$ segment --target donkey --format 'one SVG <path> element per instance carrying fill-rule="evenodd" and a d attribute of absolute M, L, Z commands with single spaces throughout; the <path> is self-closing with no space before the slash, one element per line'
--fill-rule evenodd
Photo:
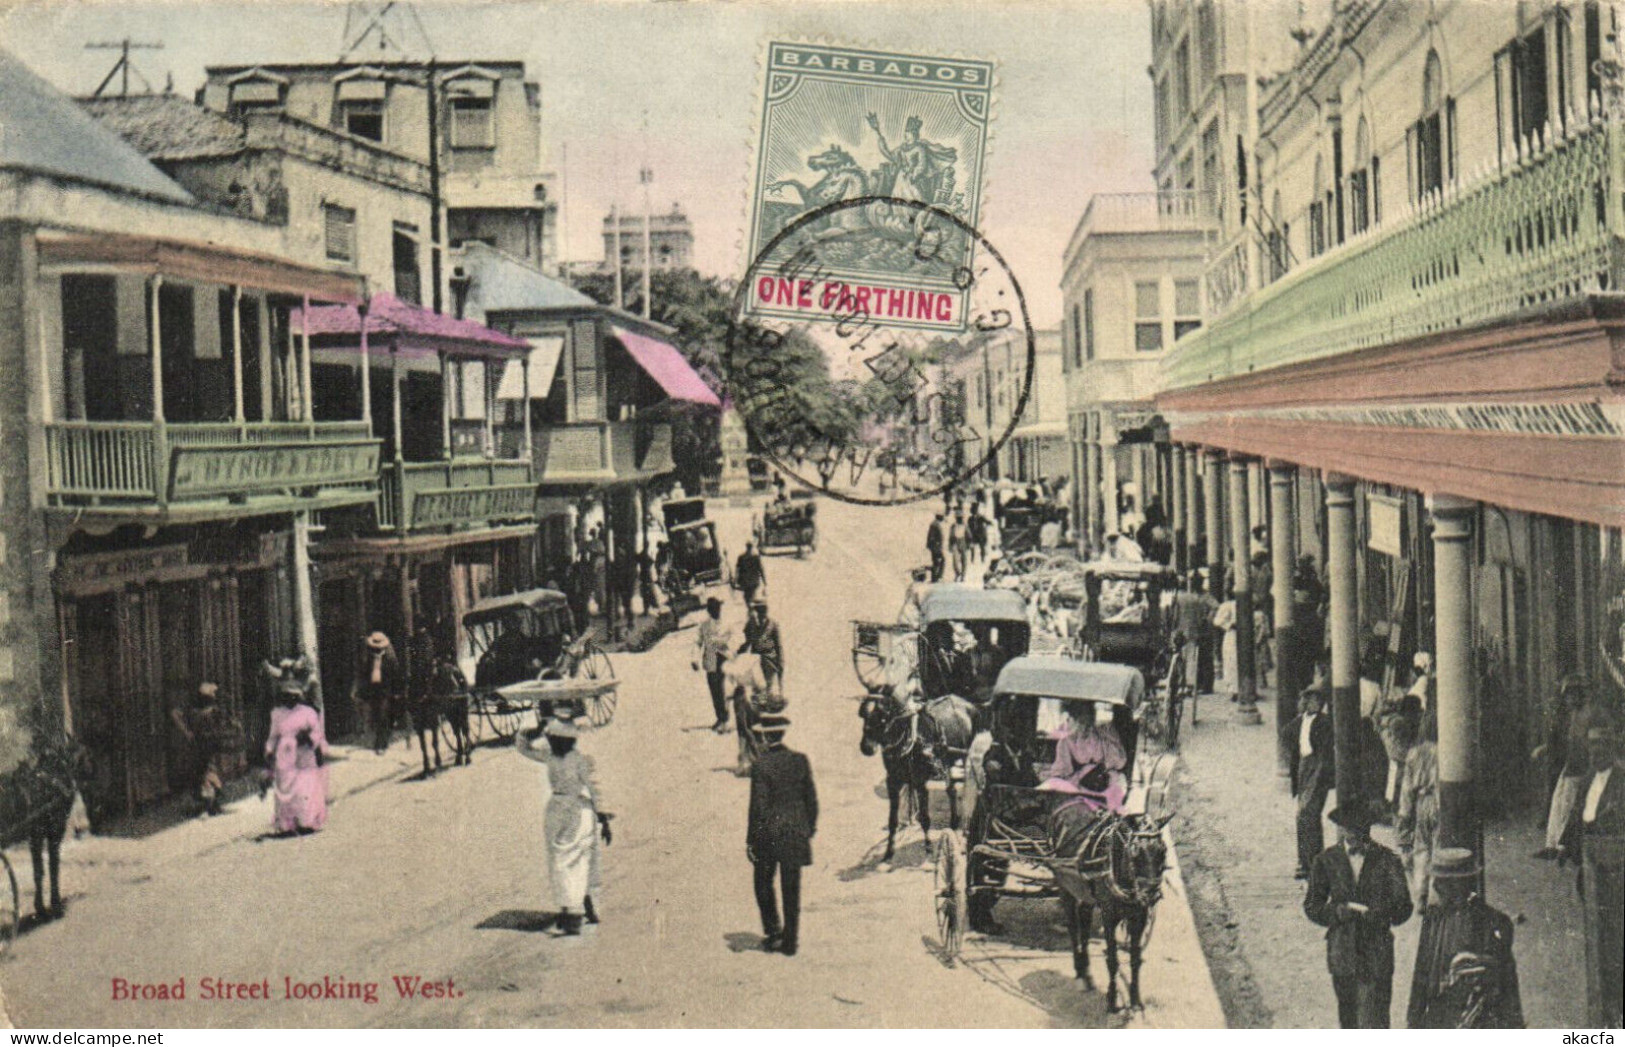
<path fill-rule="evenodd" d="M 950 826 L 956 830 L 960 828 L 960 812 L 956 785 L 949 766 L 968 750 L 974 733 L 975 707 L 966 699 L 952 694 L 921 704 L 916 686 L 903 692 L 903 697 L 888 695 L 866 698 L 860 703 L 859 716 L 863 724 L 860 751 L 867 757 L 880 751 L 885 769 L 888 804 L 887 842 L 883 860 L 890 860 L 894 856 L 900 799 L 906 789 L 913 798 L 927 847 L 930 843 L 930 819 L 927 785 L 934 777 L 945 781 L 950 809 Z"/>
<path fill-rule="evenodd" d="M 1094 909 L 1100 910 L 1108 974 L 1107 1009 L 1110 1014 L 1120 1011 L 1118 988 L 1119 956 L 1118 927 L 1126 929 L 1130 968 L 1128 1007 L 1143 1010 L 1140 989 L 1140 969 L 1150 916 L 1161 895 L 1167 852 L 1162 832 L 1172 814 L 1149 822 L 1141 816 L 1123 816 L 1090 812 L 1075 804 L 1059 809 L 1051 820 L 1050 834 L 1057 847 L 1057 859 L 1069 854 L 1073 858 L 1056 866 L 1055 879 L 1066 914 L 1076 976 L 1092 989 L 1088 965 L 1088 944 Z"/>
<path fill-rule="evenodd" d="M 0 824 L 8 836 L 0 841 L 0 847 L 28 838 L 35 891 L 34 914 L 39 922 L 59 918 L 65 913 L 60 886 L 61 846 L 79 798 L 80 783 L 89 780 L 87 750 L 65 732 L 53 733 L 37 732 L 28 757 L 0 780 Z M 47 866 L 50 878 L 50 904 L 47 908 L 44 889 Z"/>

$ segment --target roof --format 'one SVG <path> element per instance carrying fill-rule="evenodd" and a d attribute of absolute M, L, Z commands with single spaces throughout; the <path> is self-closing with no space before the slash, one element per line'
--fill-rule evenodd
<path fill-rule="evenodd" d="M 22 170 L 57 177 L 176 204 L 194 204 L 192 196 L 153 165 L 120 136 L 100 124 L 73 101 L 23 65 L 15 56 L 0 48 L 0 169 Z"/>
<path fill-rule="evenodd" d="M 636 333 L 617 325 L 612 328 L 615 337 L 623 344 L 634 359 L 672 399 L 682 400 L 719 407 L 721 402 L 718 396 L 704 381 L 678 350 L 668 343 L 647 335 Z"/>
<path fill-rule="evenodd" d="M 1026 604 L 1019 594 L 1011 590 L 978 588 L 966 585 L 950 583 L 935 585 L 921 602 L 921 616 L 924 623 L 946 620 L 977 621 L 982 620 L 1027 622 Z"/>
<path fill-rule="evenodd" d="M 476 241 L 467 241 L 460 248 L 460 261 L 466 275 L 472 280 L 469 303 L 486 312 L 593 307 L 598 304 L 588 296 L 499 249 Z"/>
<path fill-rule="evenodd" d="M 566 605 L 566 597 L 559 591 L 541 588 L 489 598 L 476 603 L 463 617 L 463 625 L 482 624 L 500 617 L 516 608 L 535 608 Z"/>
<path fill-rule="evenodd" d="M 495 330 L 473 321 L 457 319 L 402 301 L 391 294 L 380 292 L 372 296 L 367 312 L 367 328 L 370 352 L 387 352 L 389 341 L 394 340 L 399 348 L 458 352 L 501 351 L 505 353 L 528 352 L 531 347 L 524 339 Z M 313 336 L 348 336 L 359 338 L 360 318 L 355 305 L 312 307 L 309 312 L 309 333 Z M 294 310 L 290 318 L 291 329 L 301 331 L 302 310 Z"/>
<path fill-rule="evenodd" d="M 1084 662 L 1053 655 L 1018 657 L 1007 663 L 1000 672 L 993 689 L 995 695 L 1028 695 L 1054 698 L 1064 701 L 1101 702 L 1116 705 L 1136 706 L 1146 691 L 1143 675 L 1134 667 L 1100 662 Z"/>
<path fill-rule="evenodd" d="M 237 155 L 246 148 L 246 129 L 240 122 L 177 95 L 146 95 L 142 96 L 81 99 L 79 104 L 104 127 L 115 132 L 149 159 L 176 161 Z"/>

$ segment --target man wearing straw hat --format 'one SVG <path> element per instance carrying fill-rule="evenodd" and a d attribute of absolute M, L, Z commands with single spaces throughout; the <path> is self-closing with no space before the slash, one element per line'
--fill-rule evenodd
<path fill-rule="evenodd" d="M 1303 908 L 1309 920 L 1327 929 L 1327 962 L 1337 1000 L 1340 1028 L 1388 1028 L 1394 971 L 1394 943 L 1391 927 L 1404 923 L 1412 913 L 1412 901 L 1400 860 L 1393 852 L 1371 840 L 1369 833 L 1376 812 L 1367 801 L 1341 802 L 1329 817 L 1340 829 L 1341 841 L 1321 852 L 1312 862 Z"/>
<path fill-rule="evenodd" d="M 1560 862 L 1573 861 L 1581 867 L 1577 882 L 1582 897 L 1587 977 L 1588 1025 L 1619 1029 L 1625 1004 L 1625 893 L 1625 759 L 1621 759 L 1620 728 L 1616 714 L 1604 710 L 1593 717 L 1584 734 L 1591 773 L 1583 780 L 1560 845 Z"/>
<path fill-rule="evenodd" d="M 593 761 L 578 750 L 579 728 L 568 713 L 552 715 L 539 730 L 516 732 L 515 747 L 521 755 L 547 766 L 550 793 L 544 821 L 553 890 L 559 910 L 557 927 L 560 934 L 571 936 L 580 934 L 583 915 L 590 925 L 600 922 L 591 895 L 600 889 L 598 843 L 611 844 L 610 814 L 605 812 Z M 546 737 L 547 749 L 539 750 L 533 745 L 538 734 Z"/>
<path fill-rule="evenodd" d="M 390 742 L 393 722 L 402 693 L 402 672 L 399 660 L 389 636 L 376 629 L 365 638 L 352 691 L 352 702 L 359 700 L 366 709 L 372 730 L 374 751 L 379 754 L 386 751 Z"/>
<path fill-rule="evenodd" d="M 1516 966 L 1513 955 L 1513 924 L 1506 915 L 1488 905 L 1477 891 L 1481 869 L 1472 850 L 1451 847 L 1435 851 L 1429 870 L 1436 902 L 1425 910 L 1408 1008 L 1407 1028 L 1524 1028 Z"/>
<path fill-rule="evenodd" d="M 798 951 L 801 869 L 811 863 L 811 839 L 817 830 L 818 802 L 808 757 L 783 746 L 783 737 L 790 720 L 780 713 L 763 713 L 758 717 L 753 727 L 765 750 L 752 765 L 746 852 L 754 867 L 754 889 L 763 926 L 763 950 L 793 956 Z M 774 887 L 775 872 L 778 876 L 783 902 L 782 923 Z"/>

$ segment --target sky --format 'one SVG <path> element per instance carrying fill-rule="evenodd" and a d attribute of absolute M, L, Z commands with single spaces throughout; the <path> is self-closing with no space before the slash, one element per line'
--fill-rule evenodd
<path fill-rule="evenodd" d="M 563 177 L 561 256 L 571 261 L 601 258 L 600 222 L 612 204 L 641 211 L 640 165 L 652 168 L 655 211 L 679 202 L 694 222 L 696 266 L 705 273 L 736 277 L 743 272 L 753 137 L 760 114 L 764 45 L 771 40 L 825 41 L 914 54 L 989 59 L 996 63 L 995 102 L 981 218 L 983 234 L 1004 254 L 1027 295 L 1036 327 L 1059 324 L 1061 256 L 1089 197 L 1096 192 L 1150 191 L 1152 158 L 1149 13 L 1142 0 L 1009 0 L 1005 3 L 909 0 L 802 0 L 783 2 L 624 2 L 576 0 L 558 3 L 417 3 L 416 10 L 436 55 L 446 59 L 522 59 L 542 90 L 544 168 Z M 131 38 L 164 43 L 163 51 L 138 52 L 135 65 L 158 90 L 171 75 L 177 92 L 189 95 L 202 83 L 205 65 L 335 60 L 342 46 L 346 4 L 0 0 L 0 45 L 71 94 L 90 94 L 117 57 L 113 52 L 84 50 L 85 43 Z"/>

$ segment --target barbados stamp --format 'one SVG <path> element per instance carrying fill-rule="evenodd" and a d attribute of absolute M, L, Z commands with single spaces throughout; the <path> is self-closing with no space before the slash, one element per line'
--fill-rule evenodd
<path fill-rule="evenodd" d="M 751 297 L 747 307 L 754 316 L 802 320 L 830 319 L 857 306 L 893 327 L 963 332 L 970 321 L 968 289 L 956 284 L 955 274 L 973 265 L 975 238 L 966 231 L 977 227 L 992 106 L 994 68 L 991 62 L 959 58 L 940 58 L 813 44 L 776 42 L 769 45 L 747 246 L 753 263 L 774 264 L 809 244 L 815 244 L 824 269 L 822 282 L 805 294 L 789 294 L 781 283 Z M 781 236 L 792 224 L 801 227 L 795 238 Z"/>

